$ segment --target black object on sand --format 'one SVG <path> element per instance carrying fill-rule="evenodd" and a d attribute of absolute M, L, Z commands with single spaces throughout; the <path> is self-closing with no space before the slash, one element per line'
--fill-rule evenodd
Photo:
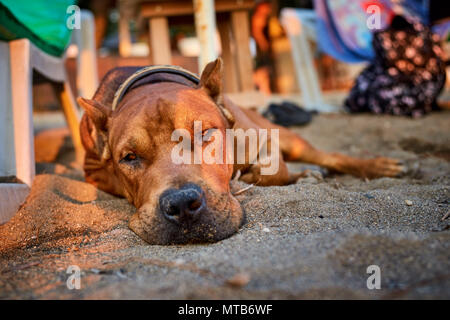
<path fill-rule="evenodd" d="M 294 103 L 285 101 L 280 104 L 273 103 L 269 105 L 267 110 L 263 114 L 263 116 L 272 122 L 279 125 L 287 127 L 292 126 L 300 126 L 308 124 L 312 119 L 312 115 L 317 113 L 317 111 L 307 111 L 302 108 Z"/>

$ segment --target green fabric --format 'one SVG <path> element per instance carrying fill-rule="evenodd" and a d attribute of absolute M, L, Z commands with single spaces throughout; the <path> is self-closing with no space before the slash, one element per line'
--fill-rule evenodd
<path fill-rule="evenodd" d="M 28 38 L 32 43 L 45 52 L 54 56 L 60 56 L 64 53 L 66 46 L 70 43 L 71 31 L 66 25 L 66 21 L 69 16 L 66 11 L 69 6 L 77 2 L 74 0 L 54 0 L 50 1 L 42 0 L 0 0 L 0 40 L 9 41 L 22 38 Z"/>

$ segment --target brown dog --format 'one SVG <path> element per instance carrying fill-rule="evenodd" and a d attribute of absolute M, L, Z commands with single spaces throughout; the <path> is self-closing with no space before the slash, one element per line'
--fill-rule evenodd
<path fill-rule="evenodd" d="M 289 174 L 284 161 L 296 161 L 316 164 L 335 171 L 366 178 L 374 178 L 384 176 L 395 176 L 403 170 L 398 161 L 386 158 L 358 159 L 335 153 L 320 152 L 288 129 L 272 124 L 254 111 L 239 108 L 222 95 L 222 62 L 219 58 L 205 67 L 199 83 L 177 74 L 165 73 L 154 73 L 139 79 L 128 88 L 114 110 L 111 106 L 117 104 L 117 91 L 138 68 L 124 67 L 111 70 L 104 78 L 92 100 L 79 98 L 78 102 L 86 111 L 81 123 L 81 135 L 86 154 L 84 167 L 86 180 L 104 191 L 127 198 L 138 210 L 131 219 L 129 225 L 134 232 L 151 244 L 162 244 L 215 241 L 228 237 L 237 231 L 244 221 L 244 213 L 238 202 L 231 193 L 229 183 L 234 173 L 241 172 L 240 179 L 248 183 L 256 183 L 262 186 L 288 184 L 297 180 L 302 174 Z M 246 148 L 245 163 L 237 164 L 224 163 L 174 164 L 171 158 L 171 152 L 178 142 L 171 139 L 172 131 L 182 128 L 193 134 L 194 121 L 202 121 L 204 136 L 212 131 L 219 132 L 226 136 L 225 129 L 279 129 L 279 168 L 275 175 L 261 175 L 262 165 L 253 163 Z M 267 141 L 268 146 L 274 140 L 269 137 Z M 226 156 L 225 146 L 221 151 Z"/>

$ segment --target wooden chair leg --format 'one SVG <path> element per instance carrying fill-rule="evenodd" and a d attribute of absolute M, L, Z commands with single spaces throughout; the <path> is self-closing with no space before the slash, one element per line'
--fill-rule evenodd
<path fill-rule="evenodd" d="M 70 85 L 67 81 L 63 83 L 65 84 L 55 83 L 54 85 L 57 95 L 61 104 L 66 121 L 68 125 L 71 136 L 75 150 L 76 158 L 76 166 L 81 167 L 84 161 L 85 152 L 81 142 L 80 132 L 79 128 L 80 120 L 80 114 L 75 100 L 71 90 Z"/>
<path fill-rule="evenodd" d="M 222 19 L 218 20 L 218 29 L 220 34 L 222 51 L 222 56 L 224 63 L 224 91 L 228 93 L 239 92 L 239 85 L 237 76 L 235 60 L 233 54 L 231 44 L 232 44 L 231 31 L 231 25 L 230 21 L 229 16 Z"/>
<path fill-rule="evenodd" d="M 121 57 L 129 57 L 131 54 L 131 49 L 132 45 L 129 24 L 129 16 L 128 12 L 129 8 L 129 3 L 126 1 L 120 0 L 118 1 L 119 17 L 119 53 Z"/>
<path fill-rule="evenodd" d="M 170 37 L 169 32 L 168 21 L 167 17 L 159 17 L 155 18 L 149 18 L 149 36 L 150 52 L 152 64 L 157 65 L 171 65 L 171 60 Z"/>
<path fill-rule="evenodd" d="M 252 58 L 250 50 L 250 32 L 248 12 L 246 11 L 233 11 L 231 14 L 231 21 L 233 33 L 233 36 L 236 42 L 237 66 L 238 66 L 241 91 L 254 91 L 253 74 L 253 67 Z"/>

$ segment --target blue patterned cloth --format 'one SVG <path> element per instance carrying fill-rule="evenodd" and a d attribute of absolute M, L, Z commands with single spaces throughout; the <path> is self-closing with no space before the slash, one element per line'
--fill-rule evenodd
<path fill-rule="evenodd" d="M 389 21 L 390 14 L 393 12 L 404 17 L 412 23 L 417 22 L 428 24 L 428 0 L 379 0 L 375 1 L 361 0 L 315 0 L 314 3 L 317 16 L 317 32 L 319 48 L 322 51 L 341 61 L 352 63 L 364 61 L 371 61 L 374 57 L 374 51 L 372 45 L 373 32 L 380 30 L 370 30 L 367 25 L 367 20 L 371 14 L 366 12 L 365 8 L 369 4 L 379 4 L 380 12 L 381 29 L 386 28 Z"/>

